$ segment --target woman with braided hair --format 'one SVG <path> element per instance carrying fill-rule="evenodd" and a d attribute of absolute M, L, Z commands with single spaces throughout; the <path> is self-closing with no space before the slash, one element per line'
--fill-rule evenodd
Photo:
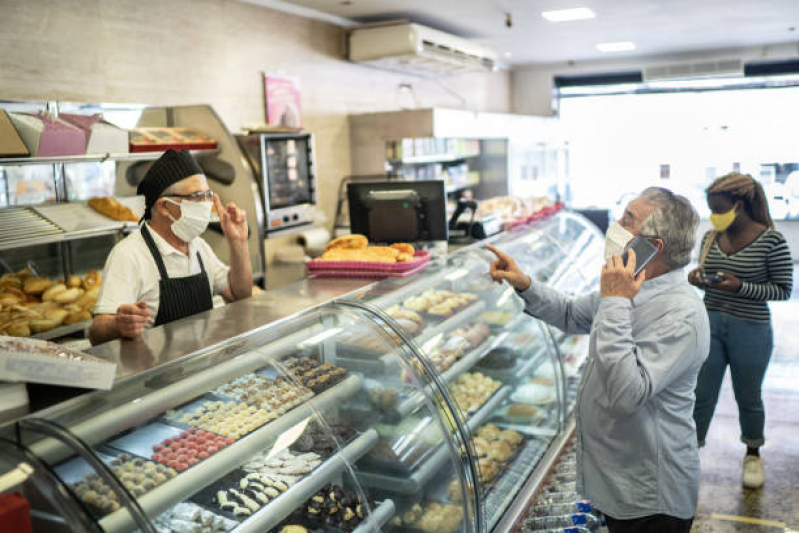
<path fill-rule="evenodd" d="M 773 347 L 773 337 L 767 300 L 787 300 L 791 295 L 793 266 L 790 251 L 782 234 L 774 229 L 763 187 L 749 175 L 731 173 L 716 179 L 706 191 L 713 228 L 703 237 L 699 266 L 688 274 L 689 283 L 705 290 L 704 300 L 710 320 L 711 332 L 710 353 L 700 372 L 697 383 L 694 416 L 699 444 L 703 446 L 716 405 L 726 366 L 730 367 L 733 389 L 738 406 L 742 441 L 747 447 L 743 465 L 742 484 L 748 488 L 759 488 L 764 482 L 764 473 L 759 451 L 764 442 L 765 413 L 761 393 L 761 387 Z"/>

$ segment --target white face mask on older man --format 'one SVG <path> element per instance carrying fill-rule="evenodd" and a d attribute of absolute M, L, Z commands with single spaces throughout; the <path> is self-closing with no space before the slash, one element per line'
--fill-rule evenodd
<path fill-rule="evenodd" d="M 171 230 L 178 238 L 187 243 L 192 241 L 206 230 L 210 221 L 212 208 L 212 202 L 208 201 L 187 201 L 177 202 L 169 198 L 165 198 L 165 200 L 179 206 L 181 211 L 181 217 L 176 220 L 169 213 L 168 216 L 173 222 L 171 226 Z"/>
<path fill-rule="evenodd" d="M 610 225 L 606 234 L 604 257 L 605 261 L 608 261 L 613 255 L 622 255 L 628 243 L 635 238 L 635 235 L 628 231 L 618 222 L 615 222 Z"/>

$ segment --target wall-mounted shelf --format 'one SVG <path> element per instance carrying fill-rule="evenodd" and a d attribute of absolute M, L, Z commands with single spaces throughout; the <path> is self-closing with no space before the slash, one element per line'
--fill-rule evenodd
<path fill-rule="evenodd" d="M 37 165 L 43 165 L 75 163 L 83 163 L 113 161 L 126 162 L 147 161 L 156 160 L 162 155 L 163 151 L 155 151 L 151 152 L 141 152 L 122 154 L 114 154 L 110 153 L 77 155 L 67 156 L 40 157 L 0 158 L 0 166 Z M 218 149 L 210 149 L 206 150 L 192 150 L 190 151 L 195 157 L 219 153 Z"/>

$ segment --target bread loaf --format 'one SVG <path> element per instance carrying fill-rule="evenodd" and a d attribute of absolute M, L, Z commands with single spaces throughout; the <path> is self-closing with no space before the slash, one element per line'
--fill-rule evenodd
<path fill-rule="evenodd" d="M 80 277 L 74 274 L 69 276 L 66 282 L 66 286 L 70 288 L 74 288 L 81 287 L 82 283 L 82 281 Z"/>
<path fill-rule="evenodd" d="M 88 291 L 96 287 L 99 287 L 101 283 L 101 274 L 96 270 L 90 270 L 85 276 L 83 282 L 83 288 Z"/>
<path fill-rule="evenodd" d="M 69 325 L 85 321 L 92 320 L 92 314 L 87 310 L 80 310 L 78 311 L 70 312 L 64 320 L 64 324 Z"/>
<path fill-rule="evenodd" d="M 57 294 L 53 298 L 54 301 L 60 304 L 67 304 L 75 302 L 81 297 L 84 293 L 83 289 L 75 288 L 71 288 Z"/>
<path fill-rule="evenodd" d="M 90 207 L 105 216 L 118 221 L 123 221 L 138 222 L 139 218 L 131 209 L 119 202 L 116 198 L 110 197 L 99 197 L 92 198 L 87 202 Z"/>
<path fill-rule="evenodd" d="M 42 294 L 42 301 L 50 301 L 54 300 L 55 296 L 67 290 L 67 286 L 63 283 L 59 283 L 53 285 L 46 290 Z"/>
<path fill-rule="evenodd" d="M 40 295 L 54 283 L 46 278 L 31 277 L 23 283 L 23 290 L 26 294 L 31 295 Z"/>
<path fill-rule="evenodd" d="M 31 337 L 31 330 L 28 323 L 24 322 L 19 322 L 17 323 L 11 324 L 1 329 L 7 335 L 18 337 Z"/>

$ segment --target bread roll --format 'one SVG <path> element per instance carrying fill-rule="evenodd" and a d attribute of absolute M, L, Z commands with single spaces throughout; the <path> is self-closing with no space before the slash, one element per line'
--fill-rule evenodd
<path fill-rule="evenodd" d="M 335 239 L 326 246 L 324 250 L 326 252 L 330 250 L 338 248 L 349 249 L 357 249 L 366 248 L 368 245 L 368 240 L 364 235 L 356 234 L 352 234 Z"/>
<path fill-rule="evenodd" d="M 80 277 L 76 275 L 73 274 L 68 277 L 66 284 L 66 286 L 70 288 L 74 288 L 81 287 L 82 283 L 82 281 Z"/>
<path fill-rule="evenodd" d="M 69 312 L 61 308 L 47 310 L 43 314 L 45 319 L 50 320 L 56 321 L 60 326 L 64 321 L 67 316 L 68 316 Z"/>
<path fill-rule="evenodd" d="M 6 335 L 18 337 L 31 337 L 31 330 L 28 323 L 18 322 L 19 323 L 12 324 L 8 326 L 3 329 Z"/>
<path fill-rule="evenodd" d="M 55 296 L 67 290 L 67 286 L 63 283 L 59 283 L 53 285 L 43 292 L 41 297 L 43 301 L 53 301 Z"/>
<path fill-rule="evenodd" d="M 31 333 L 35 334 L 40 333 L 51 330 L 60 325 L 61 321 L 50 319 L 35 319 L 30 321 L 29 325 Z"/>
<path fill-rule="evenodd" d="M 38 278 L 34 277 L 25 281 L 23 285 L 23 290 L 26 294 L 31 295 L 40 295 L 54 283 L 48 279 L 42 278 Z"/>
<path fill-rule="evenodd" d="M 101 274 L 96 270 L 90 270 L 85 276 L 83 282 L 83 287 L 88 291 L 92 289 L 101 285 Z"/>
<path fill-rule="evenodd" d="M 4 279 L 0 277 L 0 290 L 4 290 L 8 288 L 21 289 L 22 287 L 22 282 L 19 278 L 11 276 L 7 277 L 6 278 L 4 274 Z"/>
<path fill-rule="evenodd" d="M 12 294 L 6 293 L 2 293 L 0 296 L 0 304 L 4 307 L 10 307 L 16 304 L 19 304 L 21 300 L 18 296 Z"/>
<path fill-rule="evenodd" d="M 83 289 L 75 288 L 71 288 L 66 290 L 55 295 L 53 299 L 56 302 L 60 304 L 67 304 L 75 302 L 81 297 L 84 293 Z"/>
<path fill-rule="evenodd" d="M 64 320 L 64 324 L 69 325 L 85 321 L 92 320 L 92 314 L 87 310 L 78 310 L 80 311 L 70 312 Z"/>
<path fill-rule="evenodd" d="M 29 278 L 33 278 L 34 276 L 33 272 L 28 268 L 24 268 L 15 274 L 16 277 L 20 279 L 23 283 L 29 279 Z"/>

